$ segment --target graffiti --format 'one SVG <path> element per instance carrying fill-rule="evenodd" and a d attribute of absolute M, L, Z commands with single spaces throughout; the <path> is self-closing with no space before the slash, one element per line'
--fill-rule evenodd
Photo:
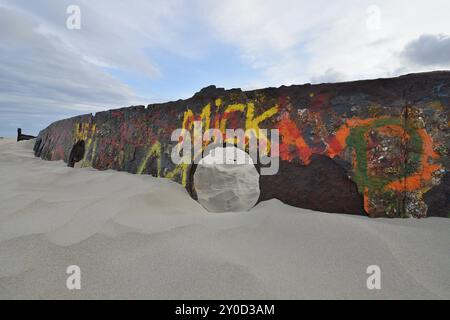
<path fill-rule="evenodd" d="M 442 169 L 442 165 L 431 162 L 440 156 L 433 150 L 433 141 L 424 129 L 418 129 L 408 125 L 403 117 L 353 118 L 348 119 L 332 135 L 323 129 L 323 121 L 319 113 L 305 109 L 302 113 L 316 130 L 314 135 L 320 137 L 317 141 L 323 142 L 323 146 L 312 145 L 306 141 L 302 132 L 304 128 L 297 126 L 290 113 L 285 111 L 277 118 L 273 125 L 280 132 L 279 155 L 281 160 L 291 162 L 298 159 L 303 165 L 308 166 L 314 154 L 326 155 L 331 158 L 345 157 L 344 153 L 351 156 L 352 172 L 351 178 L 364 198 L 364 209 L 369 215 L 381 207 L 375 199 L 401 199 L 397 201 L 391 201 L 391 206 L 382 206 L 385 214 L 395 215 L 402 210 L 403 200 L 399 194 L 407 192 L 419 194 L 419 198 L 430 188 L 434 173 Z M 238 126 L 242 123 L 246 130 L 255 132 L 260 144 L 270 146 L 270 142 L 260 125 L 266 120 L 272 119 L 280 113 L 278 104 L 256 116 L 254 103 L 224 105 L 221 99 L 215 99 L 214 109 L 211 113 L 211 103 L 205 105 L 197 115 L 189 108 L 182 114 L 180 142 L 192 133 L 196 136 L 202 133 L 195 130 L 204 126 L 207 130 L 217 129 L 223 136 L 225 142 L 236 144 L 242 143 L 244 147 L 248 147 L 249 138 L 239 142 L 239 136 L 228 137 L 227 131 Z M 156 169 L 155 176 L 180 181 L 182 185 L 186 186 L 188 171 L 190 162 L 178 163 L 172 168 L 163 168 L 162 157 L 164 146 L 159 141 L 155 141 L 147 147 L 145 155 L 134 173 L 145 174 L 148 164 L 156 161 Z M 74 141 L 84 140 L 86 144 L 86 152 L 82 162 L 82 167 L 91 166 L 97 150 L 96 131 L 96 123 L 76 123 L 74 129 Z M 201 138 L 199 143 L 201 147 L 191 155 L 191 161 L 200 155 L 211 141 Z M 125 142 L 117 146 L 121 149 L 118 158 L 118 164 L 123 163 L 125 156 Z M 128 126 L 124 123 L 120 129 L 121 140 L 126 141 Z M 416 152 L 406 152 L 408 145 Z M 121 113 L 115 112 L 113 116 L 122 118 Z M 319 97 L 320 103 L 324 103 L 324 97 Z M 183 144 L 178 143 L 174 148 L 179 148 Z M 315 103 L 314 108 L 321 108 Z M 111 145 L 116 145 L 113 138 Z M 198 122 L 201 126 L 194 126 Z"/>
<path fill-rule="evenodd" d="M 197 118 L 191 109 L 189 109 L 185 112 L 182 124 L 182 128 L 188 131 L 193 131 L 193 126 L 195 121 L 201 121 L 204 129 L 206 131 L 210 129 L 219 129 L 225 137 L 226 131 L 228 128 L 233 129 L 238 129 L 237 113 L 245 116 L 245 124 L 243 128 L 239 128 L 245 131 L 255 130 L 253 131 L 257 133 L 257 138 L 268 142 L 266 135 L 260 136 L 261 131 L 260 124 L 277 114 L 278 110 L 278 105 L 270 108 L 259 115 L 255 117 L 255 107 L 254 103 L 240 104 L 233 104 L 224 108 L 221 99 L 215 99 L 215 105 L 216 109 L 214 118 L 211 120 L 211 104 L 206 105 L 202 110 L 201 114 Z M 214 126 L 210 126 L 212 122 Z"/>
<path fill-rule="evenodd" d="M 345 153 L 352 155 L 350 161 L 353 169 L 351 178 L 355 182 L 364 198 L 364 209 L 369 214 L 381 207 L 375 200 L 381 198 L 403 199 L 397 195 L 406 192 L 420 193 L 419 197 L 430 187 L 435 172 L 442 169 L 441 164 L 431 163 L 440 156 L 434 151 L 432 139 L 424 129 L 418 129 L 408 125 L 403 117 L 355 118 L 348 119 L 332 135 L 325 131 L 315 134 L 321 136 L 322 147 L 307 143 L 302 131 L 292 119 L 289 112 L 284 111 L 277 119 L 273 126 L 279 130 L 281 138 L 279 146 L 279 155 L 281 160 L 291 162 L 297 159 L 305 166 L 309 165 L 314 154 L 326 155 L 332 159 Z M 232 140 L 227 134 L 230 127 L 239 127 L 239 120 L 243 123 L 246 130 L 254 131 L 261 144 L 266 144 L 270 149 L 270 141 L 260 127 L 261 123 L 278 115 L 280 109 L 277 104 L 255 117 L 255 103 L 237 104 L 224 106 L 220 98 L 214 101 L 215 110 L 211 113 L 211 104 L 205 105 L 197 116 L 190 108 L 183 112 L 181 141 L 191 134 L 198 135 L 195 122 L 209 130 L 214 129 L 222 133 L 225 142 L 236 144 L 243 143 L 243 147 L 248 147 L 249 139 L 238 142 L 239 136 L 233 136 Z M 163 145 L 156 140 L 147 150 L 135 173 L 144 174 L 148 165 L 156 160 L 156 171 L 155 176 L 180 181 L 182 185 L 186 186 L 189 164 L 185 163 L 176 163 L 172 169 L 163 168 L 162 161 Z M 82 167 L 91 166 L 97 150 L 96 131 L 96 123 L 75 123 L 74 141 L 84 140 L 86 144 L 86 152 L 82 162 Z M 317 112 L 305 110 L 300 112 L 309 119 L 315 129 L 323 127 L 323 121 Z M 394 215 L 402 210 L 402 201 L 393 201 L 389 207 L 383 206 L 384 214 Z M 200 155 L 211 141 L 201 138 L 199 150 L 191 156 L 191 161 Z M 124 160 L 125 154 L 123 146 L 118 147 L 122 149 L 117 160 L 120 165 Z M 127 134 L 127 127 L 120 127 L 122 141 Z M 406 152 L 407 146 L 411 146 L 416 152 Z M 121 118 L 121 114 L 115 112 L 113 116 Z M 179 148 L 182 144 L 178 143 L 174 148 Z M 321 104 L 324 99 L 320 97 Z"/>
<path fill-rule="evenodd" d="M 359 200 L 352 196 L 370 217 L 386 216 L 391 217 L 426 217 L 429 204 L 424 202 L 425 195 L 439 185 L 448 171 L 448 110 L 449 100 L 440 88 L 447 88 L 450 82 L 450 73 L 426 75 L 411 75 L 409 81 L 388 80 L 323 86 L 297 86 L 246 92 L 209 89 L 200 95 L 187 100 L 158 105 L 130 107 L 77 117 L 56 122 L 40 133 L 37 154 L 46 159 L 67 161 L 71 148 L 77 141 L 84 140 L 86 149 L 82 162 L 82 167 L 92 167 L 102 170 L 110 169 L 170 179 L 185 186 L 188 184 L 190 165 L 186 163 L 173 163 L 171 153 L 179 151 L 185 138 L 198 136 L 198 130 L 212 130 L 211 139 L 201 139 L 190 155 L 191 161 L 197 159 L 208 146 L 216 142 L 216 135 L 220 135 L 224 142 L 241 146 L 249 153 L 251 140 L 245 135 L 226 136 L 229 130 L 256 132 L 259 147 L 279 155 L 281 175 L 306 168 L 317 162 L 318 156 L 330 159 L 343 171 L 342 179 L 353 181 Z M 273 129 L 279 131 L 280 141 L 271 141 L 266 133 Z M 406 95 L 418 103 L 406 104 L 400 92 L 410 92 Z M 180 127 L 181 131 L 178 141 L 171 141 L 171 133 Z M 331 200 L 325 207 L 318 205 L 321 210 L 333 212 L 333 205 Z M 310 185 L 321 190 L 326 198 L 327 182 L 322 185 Z M 286 188 L 295 188 L 296 180 L 288 178 Z M 408 83 L 416 83 L 412 92 Z M 447 209 L 438 207 L 443 216 Z M 302 206 L 300 200 L 294 204 Z"/>
<path fill-rule="evenodd" d="M 370 198 L 393 197 L 392 193 L 416 192 L 422 195 L 431 188 L 434 174 L 442 169 L 442 165 L 430 162 L 440 157 L 435 151 L 432 139 L 424 129 L 418 129 L 411 126 L 401 117 L 394 118 L 386 117 L 363 119 L 355 118 L 349 119 L 337 130 L 335 135 L 329 136 L 326 142 L 327 148 L 322 151 L 318 148 L 310 147 L 293 121 L 289 119 L 289 115 L 285 114 L 279 124 L 282 140 L 280 147 L 280 155 L 282 160 L 289 161 L 299 158 L 304 165 L 309 165 L 311 156 L 315 154 L 327 155 L 332 158 L 342 154 L 346 150 L 350 151 L 352 156 L 351 162 L 353 167 L 353 179 L 357 185 L 360 192 L 364 197 L 364 210 L 370 214 L 377 207 L 376 202 Z M 389 208 L 382 214 L 394 215 L 400 211 L 401 203 L 394 207 Z M 399 140 L 396 145 L 392 138 Z M 407 149 L 416 150 L 408 153 Z"/>
<path fill-rule="evenodd" d="M 137 172 L 136 173 L 140 175 L 141 174 L 142 174 L 150 158 L 155 157 L 156 157 L 158 162 L 157 165 L 157 176 L 158 178 L 161 174 L 161 144 L 157 141 L 149 150 L 147 154 L 138 168 Z"/>
<path fill-rule="evenodd" d="M 295 123 L 290 119 L 288 114 L 284 114 L 279 124 L 280 134 L 282 138 L 280 148 L 280 156 L 282 160 L 287 161 L 292 161 L 295 157 L 299 157 L 302 160 L 303 164 L 308 165 L 310 162 L 310 158 L 314 152 L 307 144 L 304 139 L 301 132 L 297 127 Z M 295 146 L 295 149 L 291 148 Z"/>
<path fill-rule="evenodd" d="M 226 134 L 228 129 L 232 129 L 239 128 L 238 120 L 239 114 L 245 117 L 245 130 L 255 132 L 259 143 L 266 146 L 266 153 L 270 148 L 270 142 L 263 130 L 262 131 L 259 124 L 272 117 L 278 112 L 278 106 L 275 106 L 255 117 L 255 106 L 253 103 L 241 104 L 234 104 L 224 107 L 221 98 L 215 100 L 214 104 L 215 108 L 213 117 L 211 110 L 211 103 L 204 106 L 198 116 L 191 109 L 187 109 L 184 113 L 181 127 L 184 131 L 180 139 L 186 139 L 187 134 L 195 136 L 203 136 L 198 132 L 193 132 L 196 130 L 194 125 L 196 121 L 201 122 L 203 128 L 207 131 L 213 129 L 218 129 L 222 134 L 224 143 L 238 144 L 242 141 L 236 141 L 234 137 L 230 140 Z M 173 171 L 166 172 L 164 178 L 175 179 L 181 174 L 181 184 L 186 187 L 188 164 L 186 163 L 176 164 L 176 166 Z M 209 144 L 212 141 L 204 141 L 201 139 L 202 148 L 192 155 L 191 161 L 198 157 Z M 243 143 L 244 147 L 248 147 L 248 142 L 247 138 Z M 179 143 L 176 147 L 180 147 Z M 145 167 L 144 163 L 141 167 Z"/>
<path fill-rule="evenodd" d="M 252 164 L 256 163 L 261 164 L 260 171 L 260 175 L 274 175 L 278 172 L 279 166 L 279 134 L 278 129 L 271 129 L 270 140 L 271 147 L 269 152 L 266 140 L 268 136 L 268 130 L 264 129 L 255 130 L 251 129 L 245 131 L 241 129 L 226 129 L 224 134 L 218 129 L 209 129 L 203 133 L 202 121 L 195 121 L 193 126 L 194 136 L 192 137 L 190 132 L 182 128 L 174 130 L 171 135 L 171 141 L 176 143 L 171 154 L 171 159 L 174 164 L 199 164 L 205 153 L 209 153 L 215 164 L 235 164 L 236 158 L 230 154 L 235 149 L 228 149 L 221 155 L 214 152 L 210 153 L 211 150 L 226 145 L 230 146 L 235 146 L 241 150 L 244 150 L 251 156 L 247 158 Z M 237 159 L 238 164 L 246 164 L 239 161 L 244 159 Z M 225 134 L 225 141 L 223 137 Z"/>
<path fill-rule="evenodd" d="M 96 124 L 86 123 L 76 123 L 74 130 L 74 137 L 73 142 L 75 143 L 79 141 L 85 141 L 85 153 L 83 158 L 81 161 L 81 167 L 92 167 L 92 157 L 95 153 L 96 149 L 96 141 L 93 145 L 93 139 L 96 133 Z M 88 160 L 88 155 L 90 155 L 90 160 Z"/>

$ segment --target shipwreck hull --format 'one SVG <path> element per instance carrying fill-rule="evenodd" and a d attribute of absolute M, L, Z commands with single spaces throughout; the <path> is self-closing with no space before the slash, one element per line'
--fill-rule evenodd
<path fill-rule="evenodd" d="M 182 184 L 193 194 L 191 167 L 187 165 L 176 165 L 171 160 L 171 152 L 175 144 L 171 139 L 172 131 L 181 128 L 192 131 L 193 121 L 202 121 L 204 129 L 215 128 L 223 132 L 227 129 L 279 129 L 280 137 L 279 149 L 280 167 L 277 175 L 260 177 L 261 201 L 275 198 L 297 207 L 334 213 L 366 214 L 372 217 L 421 217 L 432 216 L 449 217 L 449 134 L 450 72 L 434 72 L 393 78 L 333 84 L 307 85 L 273 88 L 244 92 L 238 89 L 226 90 L 208 87 L 186 100 L 146 106 L 137 106 L 84 115 L 55 122 L 40 132 L 35 144 L 35 155 L 47 160 L 63 160 L 67 163 L 74 145 L 83 139 L 85 148 L 82 166 L 89 166 L 102 170 L 110 169 L 167 178 Z"/>

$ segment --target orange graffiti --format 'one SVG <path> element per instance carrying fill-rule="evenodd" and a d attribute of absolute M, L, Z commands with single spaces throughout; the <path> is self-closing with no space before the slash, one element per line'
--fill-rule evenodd
<path fill-rule="evenodd" d="M 306 166 L 310 163 L 310 158 L 313 154 L 313 150 L 308 146 L 303 137 L 300 131 L 297 127 L 295 123 L 290 119 L 288 114 L 286 112 L 282 117 L 279 123 L 280 136 L 282 137 L 282 142 L 280 145 L 280 149 L 279 151 L 281 159 L 285 161 L 292 161 L 296 156 L 290 151 L 290 146 L 295 146 L 297 150 L 298 155 Z"/>
<path fill-rule="evenodd" d="M 421 164 L 422 170 L 412 175 L 390 183 L 387 188 L 394 190 L 403 192 L 406 191 L 413 191 L 421 189 L 425 187 L 424 184 L 432 179 L 432 176 L 435 171 L 439 170 L 443 167 L 438 164 L 430 164 L 428 159 L 435 159 L 440 156 L 434 151 L 432 138 L 428 135 L 424 129 L 419 129 L 418 132 L 421 138 L 423 143 L 423 147 L 421 160 Z"/>
<path fill-rule="evenodd" d="M 383 134 L 390 136 L 395 136 L 403 137 L 407 140 L 410 139 L 410 136 L 406 130 L 402 127 L 398 125 L 388 125 L 381 127 L 377 128 L 377 131 Z"/>
<path fill-rule="evenodd" d="M 374 121 L 388 118 L 384 116 L 385 117 L 373 118 L 364 119 L 356 118 L 352 118 L 347 120 L 346 123 L 348 126 L 352 128 L 362 126 L 367 126 L 371 125 Z"/>
<path fill-rule="evenodd" d="M 350 127 L 346 124 L 345 124 L 336 132 L 335 136 L 330 136 L 328 139 L 328 143 L 327 154 L 330 158 L 334 158 L 342 152 L 346 147 L 346 140 L 350 134 Z"/>
<path fill-rule="evenodd" d="M 346 141 L 350 134 L 352 128 L 371 125 L 376 119 L 374 118 L 365 119 L 355 118 L 351 118 L 346 121 L 336 132 L 334 136 L 330 136 L 327 140 L 328 147 L 326 153 L 330 158 L 334 158 L 338 155 L 344 150 L 346 149 L 347 145 Z M 377 119 L 381 119 L 386 117 L 381 117 Z"/>
<path fill-rule="evenodd" d="M 363 194 L 364 208 L 365 212 L 369 213 L 370 212 L 369 195 L 369 189 L 366 187 L 364 190 L 364 196 Z"/>

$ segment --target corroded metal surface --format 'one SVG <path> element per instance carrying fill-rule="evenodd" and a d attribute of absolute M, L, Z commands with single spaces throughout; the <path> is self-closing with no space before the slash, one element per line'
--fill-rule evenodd
<path fill-rule="evenodd" d="M 172 131 L 181 128 L 191 131 L 193 122 L 201 120 L 205 130 L 209 128 L 225 129 L 280 129 L 279 155 L 281 160 L 279 173 L 274 176 L 261 176 L 261 200 L 276 198 L 294 206 L 336 213 L 367 214 L 372 217 L 404 217 L 449 216 L 449 134 L 450 72 L 433 72 L 396 78 L 333 84 L 309 85 L 273 88 L 244 92 L 238 89 L 226 90 L 208 86 L 190 99 L 173 102 L 113 110 L 66 119 L 54 123 L 39 133 L 35 148 L 36 155 L 48 160 L 68 160 L 73 145 L 80 140 L 84 140 L 86 152 L 81 164 L 102 170 L 111 169 L 168 178 L 189 187 L 190 166 L 173 164 L 170 156 L 174 143 L 170 140 Z"/>

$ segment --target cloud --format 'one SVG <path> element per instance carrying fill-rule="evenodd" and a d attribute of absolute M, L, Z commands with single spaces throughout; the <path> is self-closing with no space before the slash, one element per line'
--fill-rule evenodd
<path fill-rule="evenodd" d="M 132 5 L 121 1 L 110 1 L 100 0 L 92 1 L 80 0 L 75 2 L 81 9 L 81 29 L 76 31 L 67 29 L 66 24 L 67 15 L 66 10 L 68 6 L 74 4 L 73 0 L 36 0 L 31 2 L 27 0 L 0 0 L 10 8 L 32 17 L 39 25 L 39 32 L 45 34 L 56 37 L 72 50 L 79 54 L 85 60 L 99 66 L 129 70 L 144 74 L 149 77 L 155 77 L 159 75 L 159 71 L 144 53 L 145 49 L 163 45 L 174 42 L 175 33 L 171 30 L 175 30 L 178 24 L 174 9 L 177 1 L 169 0 L 165 1 L 161 0 L 155 1 L 134 0 Z"/>
<path fill-rule="evenodd" d="M 443 66 L 450 67 L 450 37 L 441 34 L 439 35 L 423 35 L 407 44 L 401 54 L 401 56 L 410 62 L 422 66 L 433 66 L 438 67 Z"/>
<path fill-rule="evenodd" d="M 147 56 L 146 49 L 167 47 L 177 50 L 169 44 L 176 42 L 177 32 L 171 31 L 180 28 L 174 7 L 179 1 L 145 1 L 137 0 L 131 5 L 118 1 L 76 1 L 81 9 L 81 30 L 70 30 L 66 28 L 67 8 L 73 1 L 62 0 L 58 1 L 46 0 L 27 1 L 17 0 L 0 0 L 0 101 L 0 135 L 12 135 L 18 125 L 35 134 L 51 122 L 64 117 L 134 104 L 145 104 L 153 101 L 151 96 L 140 97 L 121 79 L 112 76 L 110 71 L 115 69 L 151 79 L 159 78 L 160 72 Z"/>
<path fill-rule="evenodd" d="M 324 74 L 312 77 L 312 84 L 328 83 L 339 82 L 346 78 L 345 77 L 342 73 L 341 73 L 331 68 L 324 73 Z"/>
<path fill-rule="evenodd" d="M 34 19 L 6 7 L 0 7 L 0 54 L 1 58 L 0 63 L 0 126 L 3 132 L 11 132 L 11 124 L 22 124 L 24 128 L 31 127 L 36 134 L 36 128 L 33 122 L 37 119 L 48 119 L 55 120 L 62 115 L 74 114 L 101 110 L 108 106 L 116 106 L 130 103 L 135 98 L 132 91 L 126 86 L 100 69 L 85 60 L 78 54 L 56 37 L 39 32 L 39 23 Z"/>
<path fill-rule="evenodd" d="M 254 68 L 262 71 L 261 85 L 278 84 L 290 84 L 310 80 L 304 75 L 310 59 L 308 52 L 308 44 L 314 36 L 315 28 L 325 31 L 329 28 L 329 23 L 326 23 L 327 19 L 332 20 L 333 13 L 339 5 L 329 1 L 324 2 L 318 1 L 313 2 L 299 1 L 263 1 L 251 0 L 247 1 L 231 0 L 213 4 L 209 8 L 209 14 L 206 18 L 211 26 L 212 32 L 216 32 L 222 40 L 233 45 L 238 49 L 243 60 Z M 311 14 L 316 12 L 321 14 Z"/>
<path fill-rule="evenodd" d="M 406 44 L 423 33 L 441 33 L 450 29 L 450 22 L 448 15 L 450 4 L 447 0 L 409 1 L 407 6 L 403 0 L 347 0 L 344 6 L 338 1 L 318 0 L 314 1 L 290 0 L 268 1 L 252 0 L 246 1 L 230 0 L 211 6 L 208 18 L 212 27 L 222 38 L 240 51 L 242 59 L 262 72 L 261 85 L 277 85 L 315 81 L 330 70 L 341 70 L 343 79 L 338 80 L 352 80 L 390 76 L 396 76 L 399 70 L 408 72 L 423 71 L 412 63 L 401 58 L 398 54 Z"/>

